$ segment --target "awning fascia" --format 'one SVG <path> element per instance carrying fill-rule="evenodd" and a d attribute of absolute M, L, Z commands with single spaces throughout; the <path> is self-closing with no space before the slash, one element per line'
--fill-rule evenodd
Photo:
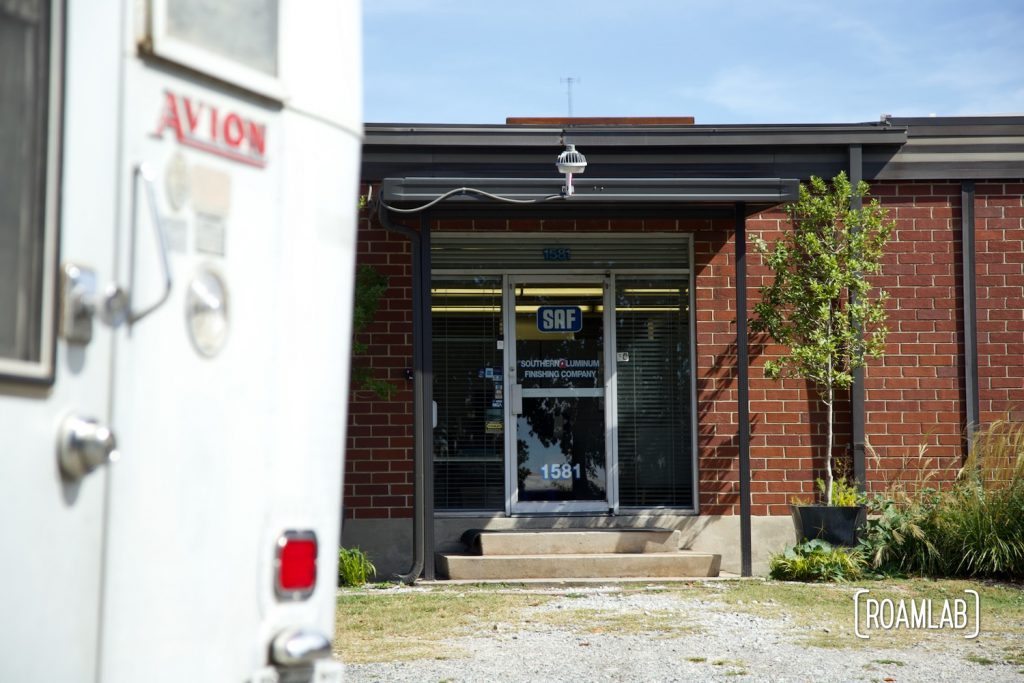
<path fill-rule="evenodd" d="M 563 178 L 395 177 L 384 179 L 381 186 L 381 198 L 386 205 L 414 206 L 431 202 L 448 193 L 461 188 L 472 188 L 520 202 L 534 202 L 538 204 L 591 205 L 616 204 L 734 204 L 773 205 L 796 200 L 800 181 L 796 179 L 768 178 L 590 178 L 576 176 L 573 180 L 575 192 L 571 197 L 562 197 Z M 495 203 L 499 201 L 473 193 L 454 193 L 444 204 Z M 532 204 L 517 204 L 525 208 Z"/>

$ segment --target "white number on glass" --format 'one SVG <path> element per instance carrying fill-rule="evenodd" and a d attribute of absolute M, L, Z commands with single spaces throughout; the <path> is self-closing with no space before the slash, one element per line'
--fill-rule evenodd
<path fill-rule="evenodd" d="M 573 465 L 566 463 L 560 465 L 556 464 L 550 465 L 546 464 L 540 467 L 543 480 L 570 480 L 574 478 L 579 479 L 581 476 L 581 469 L 579 464 Z"/>

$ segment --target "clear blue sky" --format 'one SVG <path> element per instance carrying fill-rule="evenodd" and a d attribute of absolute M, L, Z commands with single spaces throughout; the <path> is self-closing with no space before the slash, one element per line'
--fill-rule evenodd
<path fill-rule="evenodd" d="M 874 121 L 883 113 L 908 116 L 1024 113 L 1024 0 L 859 0 L 855 2 L 809 0 L 363 0 L 365 117 L 368 122 L 503 123 L 506 116 L 565 116 L 568 111 L 565 77 L 579 78 L 573 89 L 574 116 L 695 116 L 698 123 L 847 122 Z"/>

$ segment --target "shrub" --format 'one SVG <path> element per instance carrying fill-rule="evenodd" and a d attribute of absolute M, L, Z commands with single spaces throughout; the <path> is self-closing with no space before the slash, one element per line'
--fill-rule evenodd
<path fill-rule="evenodd" d="M 357 548 L 339 548 L 338 585 L 358 587 L 366 584 L 368 580 L 376 575 L 376 569 L 364 552 Z"/>
<path fill-rule="evenodd" d="M 939 548 L 934 544 L 937 509 L 943 497 L 930 482 L 936 474 L 933 458 L 927 457 L 927 444 L 921 444 L 915 457 L 904 460 L 902 469 L 886 482 L 884 490 L 866 499 L 869 514 L 867 524 L 861 536 L 860 548 L 871 570 L 881 575 L 917 575 L 937 573 L 941 558 Z M 880 455 L 868 444 L 868 450 L 876 464 L 880 463 Z"/>
<path fill-rule="evenodd" d="M 803 581 L 814 582 L 855 580 L 861 577 L 865 566 L 863 556 L 859 550 L 833 546 L 827 542 L 819 539 L 813 539 L 788 548 L 783 552 L 770 557 L 770 577 L 779 580 Z"/>
<path fill-rule="evenodd" d="M 952 490 L 946 497 L 938 515 L 936 532 L 946 561 L 945 572 L 952 576 L 1024 579 L 1024 424 L 999 421 L 980 432 L 974 440 L 972 451 Z"/>
<path fill-rule="evenodd" d="M 961 473 L 961 478 L 971 477 L 994 489 L 1019 483 L 1024 476 L 1024 422 L 996 421 L 987 428 L 978 432 L 973 439 L 971 453 Z"/>
<path fill-rule="evenodd" d="M 859 547 L 868 564 L 875 572 L 885 575 L 937 574 L 941 554 L 934 542 L 938 504 L 942 499 L 940 494 L 932 489 L 921 489 L 916 496 L 877 494 L 868 500 L 869 516 L 866 527 L 862 534 Z"/>
<path fill-rule="evenodd" d="M 959 483 L 947 498 L 938 515 L 937 533 L 945 563 L 945 573 L 950 576 L 1005 578 L 1024 578 L 1024 480 L 1018 479 L 1010 485 L 991 489 L 979 481 L 967 481 Z"/>
<path fill-rule="evenodd" d="M 900 480 L 889 483 L 885 492 L 868 501 L 871 515 L 860 547 L 874 569 L 883 574 L 913 574 L 983 578 L 1024 579 L 1024 423 L 996 422 L 976 435 L 970 456 L 950 489 L 940 492 L 926 485 L 926 478 L 910 489 Z M 923 460 L 923 447 L 919 453 L 919 472 L 932 472 L 929 460 Z"/>
<path fill-rule="evenodd" d="M 851 507 L 865 504 L 866 500 L 864 495 L 860 492 L 856 484 L 851 482 L 844 478 L 839 478 L 833 479 L 832 484 L 831 496 L 829 496 L 826 490 L 826 481 L 819 477 L 816 481 L 822 500 L 831 501 L 830 505 L 838 507 Z"/>

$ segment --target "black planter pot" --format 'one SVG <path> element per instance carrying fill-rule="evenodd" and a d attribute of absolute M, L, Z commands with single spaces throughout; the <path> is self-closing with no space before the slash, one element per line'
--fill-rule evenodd
<path fill-rule="evenodd" d="M 791 515 L 799 542 L 818 538 L 834 545 L 853 546 L 858 544 L 860 532 L 866 524 L 867 510 L 865 506 L 842 507 L 818 505 L 790 505 Z"/>

